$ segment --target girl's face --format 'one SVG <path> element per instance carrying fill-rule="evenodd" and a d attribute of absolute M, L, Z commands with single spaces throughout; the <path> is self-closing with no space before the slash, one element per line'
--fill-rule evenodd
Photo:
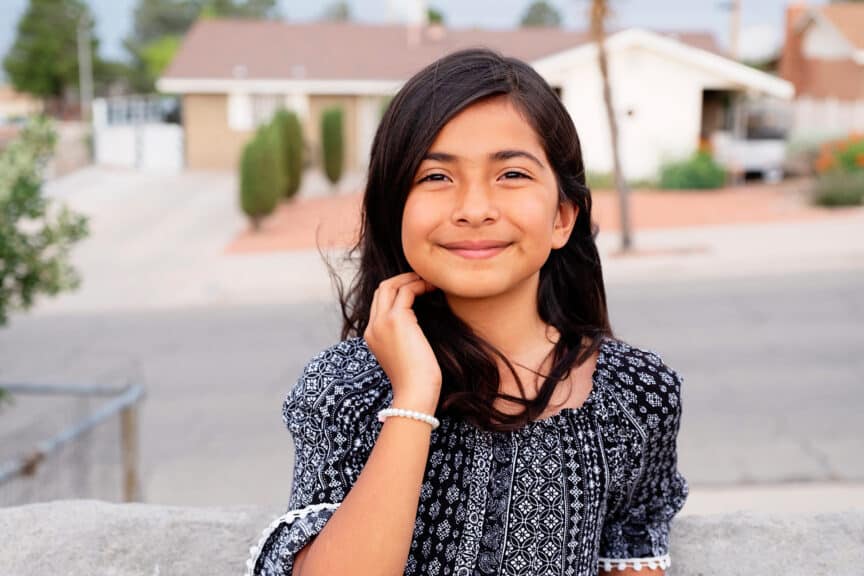
<path fill-rule="evenodd" d="M 569 202 L 559 204 L 556 177 L 536 133 L 505 95 L 486 99 L 470 106 L 451 119 L 438 134 L 415 174 L 404 209 L 401 233 L 404 253 L 413 270 L 449 296 L 469 298 L 483 298 L 502 294 L 520 286 L 537 274 L 553 250 L 565 245 L 575 222 L 578 208 Z M 491 243 L 499 246 L 491 249 L 472 249 L 471 243 Z M 453 247 L 453 243 L 468 243 L 467 248 Z"/>

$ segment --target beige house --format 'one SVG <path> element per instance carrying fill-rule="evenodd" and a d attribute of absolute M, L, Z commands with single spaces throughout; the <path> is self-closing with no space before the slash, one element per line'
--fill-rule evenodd
<path fill-rule="evenodd" d="M 320 154 L 320 120 L 323 109 L 336 104 L 344 109 L 346 153 L 345 164 L 347 170 L 364 170 L 384 104 L 409 77 L 444 54 L 463 48 L 484 46 L 521 59 L 535 67 L 561 96 L 586 144 L 586 162 L 596 171 L 612 169 L 594 44 L 585 33 L 559 29 L 454 29 L 433 25 L 330 23 L 291 23 L 274 21 L 204 20 L 195 24 L 157 86 L 163 92 L 182 95 L 186 166 L 192 169 L 235 169 L 243 146 L 259 124 L 267 122 L 278 107 L 284 106 L 299 113 L 313 163 Z M 723 89 L 790 98 L 792 91 L 788 83 L 728 59 L 720 53 L 709 33 L 662 33 L 640 30 L 624 30 L 610 35 L 608 43 L 613 81 L 616 85 L 621 128 L 631 145 L 624 152 L 625 173 L 637 177 L 652 173 L 665 156 L 687 155 L 698 147 L 706 94 Z"/>

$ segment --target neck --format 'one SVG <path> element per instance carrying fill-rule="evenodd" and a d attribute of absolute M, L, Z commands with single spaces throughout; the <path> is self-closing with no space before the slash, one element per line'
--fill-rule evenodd
<path fill-rule="evenodd" d="M 449 306 L 455 315 L 468 325 L 482 338 L 503 352 L 509 359 L 517 361 L 534 357 L 539 349 L 548 349 L 557 333 L 552 327 L 547 326 L 538 314 L 537 295 L 539 284 L 539 271 L 505 293 L 485 298 L 463 298 L 449 294 L 446 295 Z"/>

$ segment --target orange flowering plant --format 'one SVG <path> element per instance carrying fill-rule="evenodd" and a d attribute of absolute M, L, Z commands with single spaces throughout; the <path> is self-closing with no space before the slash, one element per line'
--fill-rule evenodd
<path fill-rule="evenodd" d="M 846 138 L 823 144 L 814 166 L 817 173 L 817 177 L 814 183 L 814 203 L 824 206 L 860 206 L 864 201 L 864 134 L 852 134 Z"/>
<path fill-rule="evenodd" d="M 818 174 L 824 174 L 831 171 L 850 172 L 864 171 L 864 134 L 854 133 L 843 139 L 826 142 L 821 146 L 819 154 L 815 162 L 815 169 Z"/>

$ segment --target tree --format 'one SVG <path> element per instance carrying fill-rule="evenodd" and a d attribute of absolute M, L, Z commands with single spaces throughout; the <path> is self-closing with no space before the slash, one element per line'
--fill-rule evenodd
<path fill-rule="evenodd" d="M 200 9 L 194 2 L 179 0 L 139 0 L 133 15 L 133 24 L 131 34 L 124 41 L 124 46 L 130 57 L 130 72 L 129 81 L 132 88 L 138 92 L 152 92 L 158 75 L 152 72 L 160 67 L 158 63 L 167 57 L 169 63 L 174 54 L 164 54 L 169 45 L 160 43 L 163 38 L 181 38 L 197 17 Z"/>
<path fill-rule="evenodd" d="M 278 0 L 198 0 L 192 3 L 199 6 L 199 17 L 210 18 L 235 18 L 258 19 L 275 19 L 280 17 L 278 6 Z"/>
<path fill-rule="evenodd" d="M 29 310 L 38 294 L 56 295 L 62 291 L 77 288 L 80 284 L 80 276 L 68 265 L 68 255 L 73 243 L 83 239 L 88 233 L 87 217 L 72 213 L 65 205 L 52 212 L 48 199 L 42 195 L 42 171 L 54 148 L 56 135 L 49 121 L 43 117 L 31 121 L 0 155 L 0 327 L 8 323 L 8 313 L 14 309 Z"/>
<path fill-rule="evenodd" d="M 339 1 L 331 3 L 324 11 L 322 15 L 322 20 L 341 22 L 351 21 L 352 17 L 350 7 L 347 1 L 343 0 L 339 0 Z"/>
<path fill-rule="evenodd" d="M 520 25 L 523 27 L 559 27 L 562 22 L 562 18 L 558 10 L 551 4 L 545 0 L 535 0 L 527 9 L 522 17 Z"/>
<path fill-rule="evenodd" d="M 49 109 L 59 105 L 61 114 L 67 97 L 78 84 L 77 33 L 79 23 L 83 17 L 87 19 L 91 42 L 91 52 L 94 56 L 94 61 L 98 59 L 98 41 L 95 35 L 95 24 L 85 3 L 80 0 L 30 0 L 26 11 L 18 22 L 16 38 L 3 63 L 7 76 L 16 90 L 32 94 L 48 100 Z M 94 76 L 99 73 L 101 67 L 94 62 Z"/>
<path fill-rule="evenodd" d="M 433 24 L 438 24 L 443 25 L 445 22 L 445 18 L 443 13 L 441 10 L 431 7 L 427 8 L 427 19 L 428 23 Z"/>
<path fill-rule="evenodd" d="M 628 184 L 624 178 L 620 160 L 618 126 L 614 111 L 611 84 L 609 79 L 608 62 L 605 41 L 605 22 L 608 15 L 609 9 L 607 0 L 592 0 L 590 18 L 592 35 L 596 44 L 599 69 L 601 73 L 605 108 L 610 133 L 613 161 L 613 169 L 615 184 L 619 195 L 622 233 L 621 242 L 621 251 L 628 251 L 632 247 L 631 234 L 629 200 L 630 191 Z"/>
<path fill-rule="evenodd" d="M 180 46 L 182 39 L 177 36 L 163 36 L 142 46 L 140 55 L 148 78 L 157 79 L 171 62 Z"/>
<path fill-rule="evenodd" d="M 139 0 L 134 12 L 132 31 L 123 43 L 131 59 L 130 83 L 137 92 L 153 92 L 156 79 L 173 58 L 188 30 L 198 18 L 237 18 L 270 19 L 279 17 L 277 0 L 248 0 L 244 2 L 236 0 Z"/>

